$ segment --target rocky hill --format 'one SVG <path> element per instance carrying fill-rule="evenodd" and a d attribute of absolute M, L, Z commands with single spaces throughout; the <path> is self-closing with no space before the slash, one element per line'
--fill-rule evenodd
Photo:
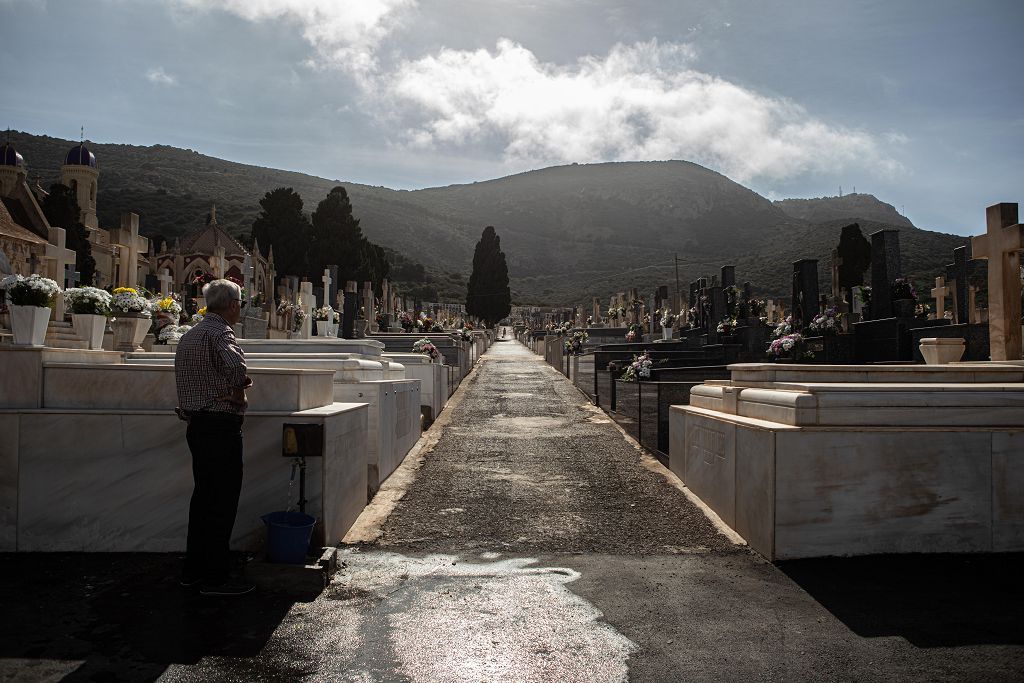
<path fill-rule="evenodd" d="M 877 229 L 894 228 L 901 230 L 904 270 L 922 286 L 935 277 L 965 238 L 918 229 L 888 205 L 869 195 L 773 202 L 713 171 L 686 161 L 608 163 L 554 167 L 471 184 L 400 191 L 239 164 L 172 147 L 91 144 L 101 171 L 98 202 L 101 225 L 115 225 L 120 211 L 139 212 L 144 233 L 172 238 L 202 224 L 211 203 L 217 204 L 220 223 L 239 236 L 247 236 L 264 192 L 287 185 L 301 194 L 308 212 L 337 184 L 345 185 L 368 238 L 422 263 L 435 272 L 468 273 L 475 244 L 485 225 L 495 225 L 508 260 L 515 303 L 561 304 L 586 301 L 631 287 L 647 290 L 656 285 L 674 283 L 674 255 L 678 254 L 681 283 L 716 272 L 722 264 L 736 264 L 739 281 L 750 280 L 760 295 L 784 296 L 788 293 L 792 260 L 817 257 L 823 286 L 829 280 L 830 256 L 843 225 L 859 221 L 866 236 Z M 59 165 L 72 141 L 14 133 L 11 140 L 30 164 L 30 178 L 40 174 L 44 186 L 58 179 Z M 444 275 L 456 284 L 447 293 L 457 297 L 459 277 Z"/>

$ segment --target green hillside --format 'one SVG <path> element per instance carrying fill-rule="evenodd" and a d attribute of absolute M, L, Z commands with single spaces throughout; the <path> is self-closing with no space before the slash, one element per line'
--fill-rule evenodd
<path fill-rule="evenodd" d="M 475 243 L 485 225 L 495 225 L 508 261 L 515 304 L 567 304 L 584 302 L 632 287 L 648 292 L 654 286 L 674 283 L 673 254 L 678 254 L 682 286 L 700 276 L 717 273 L 722 264 L 736 264 L 739 281 L 749 280 L 761 296 L 789 296 L 792 260 L 817 257 L 823 286 L 829 281 L 831 253 L 843 224 L 858 221 L 865 235 L 884 227 L 901 230 L 904 270 L 921 286 L 932 281 L 965 238 L 918 229 L 888 205 L 869 195 L 772 202 L 720 174 L 686 161 L 603 163 L 554 167 L 471 184 L 403 191 L 324 179 L 299 173 L 243 165 L 168 146 L 146 147 L 89 143 L 101 171 L 98 202 L 101 225 L 114 226 L 123 210 L 139 213 L 144 234 L 172 239 L 202 224 L 211 203 L 216 203 L 220 224 L 246 239 L 264 193 L 278 187 L 292 187 L 303 197 L 308 212 L 337 184 L 345 185 L 367 238 L 423 266 L 426 280 L 439 297 L 458 299 L 463 295 Z M 60 161 L 74 142 L 13 132 L 12 141 L 29 163 L 31 179 L 40 174 L 44 187 L 58 179 Z"/>

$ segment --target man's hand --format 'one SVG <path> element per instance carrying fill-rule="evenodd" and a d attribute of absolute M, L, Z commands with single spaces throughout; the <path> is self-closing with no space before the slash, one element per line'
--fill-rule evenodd
<path fill-rule="evenodd" d="M 245 389 L 253 385 L 250 379 L 245 388 L 232 388 L 231 393 L 228 395 L 219 397 L 218 400 L 234 404 L 244 409 L 248 407 L 248 402 Z"/>

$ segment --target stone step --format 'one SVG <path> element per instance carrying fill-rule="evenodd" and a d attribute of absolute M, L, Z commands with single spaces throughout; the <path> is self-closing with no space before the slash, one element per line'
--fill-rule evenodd
<path fill-rule="evenodd" d="M 61 321 L 50 320 L 48 323 L 48 330 L 59 329 L 73 329 L 72 323 Z"/>
<path fill-rule="evenodd" d="M 54 339 L 47 337 L 45 341 L 45 346 L 52 348 L 77 349 L 88 349 L 88 342 L 80 339 Z"/>

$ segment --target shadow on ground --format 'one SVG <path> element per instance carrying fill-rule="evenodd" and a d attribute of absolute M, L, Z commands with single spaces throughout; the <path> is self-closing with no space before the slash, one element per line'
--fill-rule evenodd
<path fill-rule="evenodd" d="M 5 575 L 20 578 L 0 584 L 0 602 L 4 612 L 0 635 L 0 679 L 14 672 L 1 670 L 21 667 L 20 674 L 33 678 L 25 669 L 40 661 L 64 662 L 71 674 L 62 680 L 151 681 L 159 677 L 171 663 L 191 664 L 207 656 L 238 658 L 256 656 L 296 601 L 313 600 L 314 596 L 263 590 L 240 598 L 205 598 L 177 584 L 182 556 L 173 554 L 95 554 L 57 553 L 49 554 L 0 554 Z"/>
<path fill-rule="evenodd" d="M 897 555 L 845 558 L 832 558 L 779 562 L 779 568 L 852 631 L 863 637 L 900 636 L 918 647 L 941 647 L 988 644 L 1024 644 L 1024 583 L 1024 553 L 981 555 Z"/>

